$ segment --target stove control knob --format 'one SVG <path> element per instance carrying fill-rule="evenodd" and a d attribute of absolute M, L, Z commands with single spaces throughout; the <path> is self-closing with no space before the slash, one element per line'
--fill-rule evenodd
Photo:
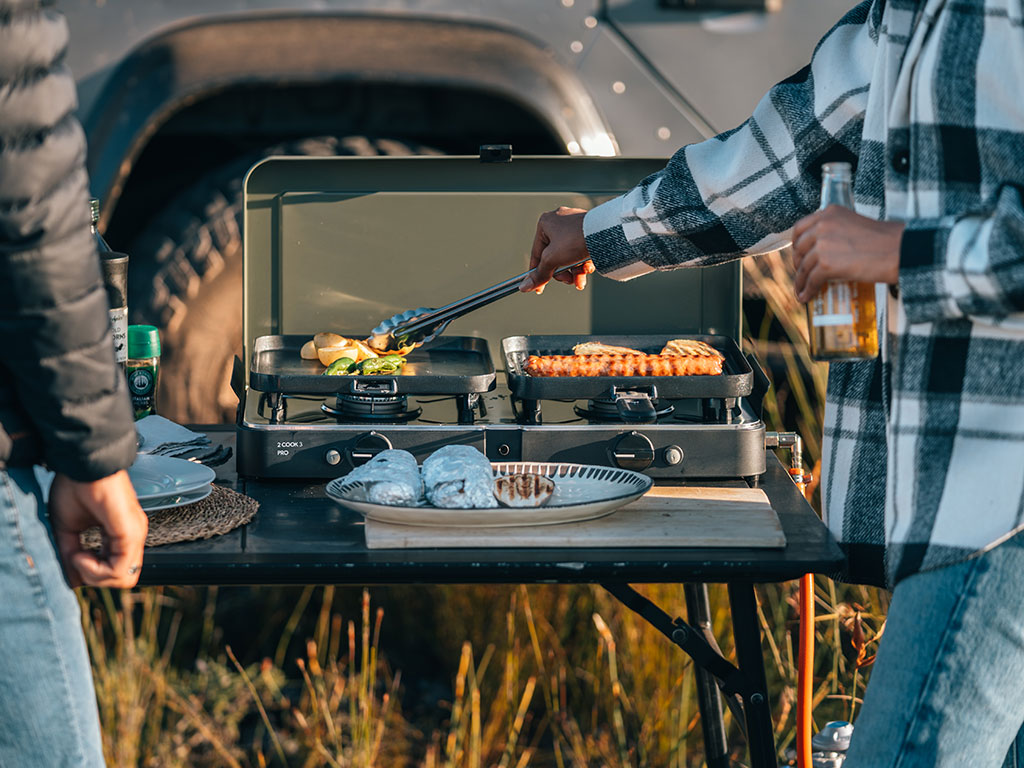
<path fill-rule="evenodd" d="M 677 445 L 669 445 L 664 450 L 664 462 L 670 466 L 676 466 L 682 463 L 684 456 L 684 451 Z"/>
<path fill-rule="evenodd" d="M 365 463 L 382 451 L 393 448 L 392 444 L 388 438 L 376 432 L 369 432 L 357 438 L 348 451 L 348 457 L 353 466 L 359 466 Z"/>
<path fill-rule="evenodd" d="M 329 449 L 325 454 L 325 459 L 328 464 L 332 466 L 338 465 L 341 461 L 342 456 L 340 452 L 335 449 Z"/>
<path fill-rule="evenodd" d="M 610 450 L 612 462 L 620 468 L 638 471 L 642 471 L 651 466 L 654 461 L 655 455 L 653 444 L 647 437 L 635 431 L 621 435 Z"/>

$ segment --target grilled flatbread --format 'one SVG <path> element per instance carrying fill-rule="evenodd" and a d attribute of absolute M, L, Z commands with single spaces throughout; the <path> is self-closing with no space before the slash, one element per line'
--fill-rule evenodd
<path fill-rule="evenodd" d="M 723 358 L 722 354 L 706 343 L 702 341 L 690 339 L 674 339 L 667 342 L 660 354 L 664 356 L 707 357 Z"/>
<path fill-rule="evenodd" d="M 584 342 L 573 346 L 573 353 L 576 355 L 639 355 L 643 354 L 641 351 L 625 347 L 609 345 L 599 342 Z"/>

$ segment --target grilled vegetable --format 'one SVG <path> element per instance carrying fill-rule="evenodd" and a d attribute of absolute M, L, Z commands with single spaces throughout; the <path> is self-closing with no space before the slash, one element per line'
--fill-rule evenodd
<path fill-rule="evenodd" d="M 359 353 L 357 348 L 344 343 L 336 346 L 317 348 L 317 355 L 322 365 L 328 366 L 340 358 L 349 358 L 353 360 L 358 360 Z"/>
<path fill-rule="evenodd" d="M 373 358 L 365 360 L 358 364 L 357 368 L 357 372 L 364 375 L 381 375 L 399 373 L 405 365 L 405 358 L 399 355 L 388 355 L 383 357 Z"/>
<path fill-rule="evenodd" d="M 356 364 L 355 360 L 349 357 L 343 357 L 336 360 L 328 366 L 323 375 L 347 375 Z"/>
<path fill-rule="evenodd" d="M 300 351 L 301 359 L 318 359 L 325 366 L 329 366 L 341 358 L 349 358 L 353 361 L 361 364 L 367 361 L 376 359 L 381 356 L 361 340 L 345 337 L 332 332 L 322 332 L 316 334 L 312 339 L 304 344 Z M 358 372 L 372 374 L 398 372 L 404 364 L 404 354 L 412 350 L 411 346 L 396 354 L 383 355 L 391 362 L 378 368 L 371 366 L 365 371 Z"/>
<path fill-rule="evenodd" d="M 316 334 L 313 338 L 313 343 L 317 349 L 328 347 L 335 347 L 344 344 L 351 347 L 351 344 L 346 344 L 349 340 L 333 332 L 322 332 Z"/>

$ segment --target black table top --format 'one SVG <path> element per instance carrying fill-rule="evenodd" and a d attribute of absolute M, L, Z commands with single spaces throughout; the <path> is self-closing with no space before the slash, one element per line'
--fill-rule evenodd
<path fill-rule="evenodd" d="M 218 469 L 218 483 L 250 495 L 260 502 L 260 509 L 251 524 L 210 540 L 147 548 L 140 584 L 260 584 L 525 583 L 670 582 L 783 581 L 809 572 L 828 573 L 838 571 L 844 560 L 838 545 L 801 495 L 777 457 L 771 454 L 761 484 L 778 515 L 788 543 L 784 549 L 720 548 L 516 548 L 512 537 L 507 548 L 394 550 L 367 550 L 361 516 L 336 505 L 325 495 L 323 482 L 291 480 L 264 481 L 236 477 L 233 461 Z M 211 439 L 230 445 L 234 443 L 233 427 L 206 427 Z M 715 485 L 746 487 L 742 481 L 726 481 Z"/>

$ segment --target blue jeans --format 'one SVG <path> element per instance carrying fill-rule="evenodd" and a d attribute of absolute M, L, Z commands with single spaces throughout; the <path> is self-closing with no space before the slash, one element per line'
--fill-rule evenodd
<path fill-rule="evenodd" d="M 31 469 L 0 470 L 0 767 L 5 768 L 72 766 L 76 768 L 103 766 L 99 720 L 88 655 L 82 631 L 79 604 L 64 579 L 35 476 Z"/>
<path fill-rule="evenodd" d="M 910 576 L 895 587 L 884 633 L 844 768 L 996 768 L 1024 766 L 1024 735 L 1019 734 L 1024 718 L 1024 536 L 1020 533 L 989 552 L 953 566 Z"/>

